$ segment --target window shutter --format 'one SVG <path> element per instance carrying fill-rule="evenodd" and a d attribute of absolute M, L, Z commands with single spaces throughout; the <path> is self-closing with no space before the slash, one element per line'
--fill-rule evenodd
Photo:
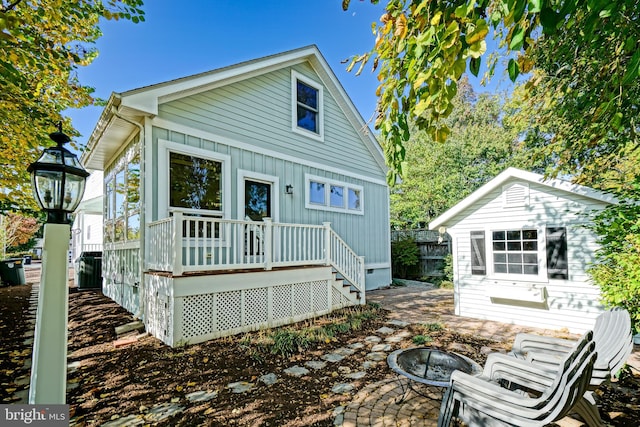
<path fill-rule="evenodd" d="M 471 257 L 472 275 L 486 275 L 486 267 L 485 244 L 485 235 L 484 231 L 471 231 Z"/>
<path fill-rule="evenodd" d="M 566 231 L 566 227 L 546 227 L 546 242 L 547 264 L 547 272 L 548 278 L 555 279 L 568 279 L 567 243 Z"/>

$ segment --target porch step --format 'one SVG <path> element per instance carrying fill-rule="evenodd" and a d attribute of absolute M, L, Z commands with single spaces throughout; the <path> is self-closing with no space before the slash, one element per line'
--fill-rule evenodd
<path fill-rule="evenodd" d="M 337 285 L 341 284 L 344 290 L 348 290 L 349 294 L 353 296 L 358 302 L 361 298 L 361 292 L 350 284 L 344 277 L 334 270 L 333 273 L 334 281 Z"/>
<path fill-rule="evenodd" d="M 119 326 L 115 327 L 115 331 L 117 336 L 120 336 L 129 332 L 137 330 L 141 330 L 145 328 L 145 327 L 142 321 L 138 320 L 139 321 L 135 321 Z"/>

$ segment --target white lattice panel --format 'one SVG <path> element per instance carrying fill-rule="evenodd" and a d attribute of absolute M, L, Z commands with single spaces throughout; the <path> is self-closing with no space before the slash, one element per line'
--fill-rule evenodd
<path fill-rule="evenodd" d="M 264 323 L 268 321 L 268 288 L 258 288 L 256 289 L 249 289 L 245 291 L 244 299 L 245 323 L 244 321 L 245 326 Z"/>
<path fill-rule="evenodd" d="M 312 295 L 312 291 L 313 287 L 311 282 L 307 282 L 303 283 L 298 283 L 293 286 L 293 315 L 296 316 L 304 314 L 312 311 L 311 303 Z"/>
<path fill-rule="evenodd" d="M 201 335 L 210 334 L 213 330 L 212 319 L 213 321 L 213 309 L 214 301 L 213 294 L 206 294 L 204 295 L 195 295 L 185 297 L 183 301 L 183 308 L 182 337 L 185 339 Z"/>
<path fill-rule="evenodd" d="M 219 292 L 216 297 L 216 330 L 223 331 L 238 328 L 242 326 L 242 317 L 241 312 L 242 296 L 241 291 Z"/>
<path fill-rule="evenodd" d="M 326 281 L 312 281 L 313 297 L 313 312 L 319 312 L 329 310 L 328 292 L 327 287 L 328 285 Z"/>
<path fill-rule="evenodd" d="M 273 289 L 273 319 L 280 319 L 287 318 L 291 317 L 291 299 L 292 285 L 284 285 L 282 286 L 275 286 Z"/>
<path fill-rule="evenodd" d="M 332 288 L 332 307 L 335 308 L 340 308 L 349 305 L 349 302 L 347 298 L 338 289 L 334 288 Z"/>

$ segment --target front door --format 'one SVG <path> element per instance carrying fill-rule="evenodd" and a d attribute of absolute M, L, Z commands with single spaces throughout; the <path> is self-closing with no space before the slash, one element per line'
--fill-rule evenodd
<path fill-rule="evenodd" d="M 272 218 L 272 183 L 245 179 L 244 184 L 244 195 L 245 205 L 244 209 L 245 219 L 255 221 L 261 221 L 267 217 Z M 245 234 L 245 256 L 248 257 L 246 262 L 262 262 L 262 256 L 264 253 L 264 240 L 260 226 L 252 225 L 248 225 Z"/>
<path fill-rule="evenodd" d="M 261 221 L 266 217 L 272 217 L 272 184 L 268 182 L 263 182 L 246 179 L 244 187 L 245 205 L 245 219 L 249 219 L 255 221 Z"/>

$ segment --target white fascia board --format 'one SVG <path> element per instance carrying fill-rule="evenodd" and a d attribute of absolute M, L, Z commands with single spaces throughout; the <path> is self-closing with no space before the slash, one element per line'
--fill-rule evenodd
<path fill-rule="evenodd" d="M 182 98 L 228 84 L 237 81 L 243 80 L 253 75 L 257 75 L 298 63 L 318 55 L 318 49 L 313 46 L 253 60 L 230 66 L 141 88 L 122 93 L 122 105 L 153 115 L 158 115 L 158 104 Z"/>
<path fill-rule="evenodd" d="M 542 185 L 567 192 L 576 194 L 606 203 L 612 204 L 619 203 L 613 195 L 590 188 L 559 179 L 547 179 L 542 175 L 510 167 L 457 204 L 429 223 L 429 229 L 433 230 L 437 229 L 441 226 L 447 226 L 448 221 L 475 203 L 490 192 L 497 188 L 501 187 L 507 180 L 513 179 L 517 179 Z"/>

